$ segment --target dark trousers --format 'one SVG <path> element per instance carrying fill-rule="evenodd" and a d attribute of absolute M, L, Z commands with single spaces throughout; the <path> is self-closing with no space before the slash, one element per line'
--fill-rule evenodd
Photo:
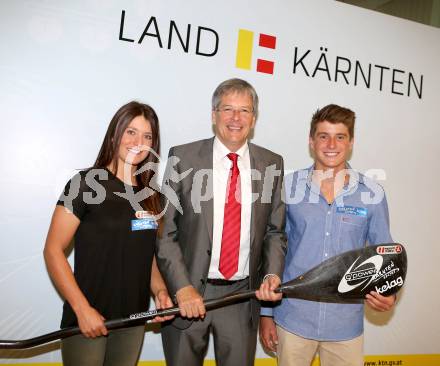
<path fill-rule="evenodd" d="M 257 334 L 257 328 L 252 327 L 250 301 L 243 302 L 208 311 L 204 320 L 194 320 L 189 328 L 182 330 L 178 329 L 172 325 L 167 325 L 162 328 L 162 340 L 167 366 L 202 366 L 208 348 L 209 334 L 213 333 L 215 357 L 217 366 L 253 366 L 255 357 Z M 204 297 L 208 299 L 221 297 L 236 291 L 248 289 L 248 281 L 242 281 L 234 284 L 220 286 L 207 284 Z"/>
<path fill-rule="evenodd" d="M 79 335 L 64 339 L 61 346 L 62 356 L 64 366 L 135 366 L 138 360 L 143 342 L 145 330 L 145 326 L 134 326 L 136 327 L 124 328 L 111 331 L 108 336 L 103 336 L 92 339 Z"/>

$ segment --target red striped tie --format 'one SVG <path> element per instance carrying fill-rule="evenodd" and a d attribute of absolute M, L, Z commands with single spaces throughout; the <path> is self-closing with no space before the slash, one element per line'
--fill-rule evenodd
<path fill-rule="evenodd" d="M 227 156 L 232 162 L 230 177 L 227 188 L 227 196 L 224 209 L 224 217 L 220 259 L 219 266 L 219 270 L 227 280 L 230 278 L 238 271 L 238 265 L 240 241 L 241 216 L 240 187 L 239 176 L 240 174 L 237 163 L 238 155 L 235 153 L 229 153 Z"/>

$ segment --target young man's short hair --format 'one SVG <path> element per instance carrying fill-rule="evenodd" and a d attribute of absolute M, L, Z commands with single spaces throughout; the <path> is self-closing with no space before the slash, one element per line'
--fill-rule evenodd
<path fill-rule="evenodd" d="M 310 137 L 313 137 L 316 131 L 318 123 L 325 121 L 335 124 L 340 123 L 344 124 L 347 128 L 349 132 L 350 139 L 354 138 L 355 113 L 351 110 L 334 104 L 330 104 L 320 109 L 319 109 L 313 114 L 310 127 Z"/>

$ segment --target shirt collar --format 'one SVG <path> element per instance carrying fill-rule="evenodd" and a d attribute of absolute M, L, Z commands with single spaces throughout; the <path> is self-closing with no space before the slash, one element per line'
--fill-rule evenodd
<path fill-rule="evenodd" d="M 231 152 L 220 140 L 217 136 L 215 136 L 213 146 L 213 153 L 214 159 L 219 160 L 221 160 L 227 156 Z M 247 142 L 236 151 L 234 152 L 242 159 L 243 159 L 249 149 L 248 143 Z"/>
<path fill-rule="evenodd" d="M 354 187 L 355 187 L 359 184 L 364 184 L 364 180 L 362 175 L 356 171 L 351 168 L 350 164 L 346 161 L 346 168 L 350 176 L 348 185 L 345 186 L 344 189 L 345 192 L 349 191 Z M 312 186 L 312 176 L 314 169 L 315 165 L 314 164 L 308 168 L 307 181 L 306 183 L 309 188 L 313 187 Z"/>

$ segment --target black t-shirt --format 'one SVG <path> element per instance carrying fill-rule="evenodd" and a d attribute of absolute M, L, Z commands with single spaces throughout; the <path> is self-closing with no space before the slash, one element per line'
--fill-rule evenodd
<path fill-rule="evenodd" d="M 98 310 L 107 320 L 124 317 L 148 309 L 150 296 L 150 280 L 156 233 L 156 229 L 144 229 L 135 224 L 139 222 L 135 215 L 136 211 L 132 206 L 127 198 L 117 196 L 115 192 L 126 193 L 127 189 L 133 189 L 135 193 L 139 191 L 138 187 L 127 186 L 106 169 L 90 169 L 79 173 L 68 182 L 64 192 L 57 204 L 66 207 L 78 217 L 81 222 L 74 236 L 75 257 L 74 274 L 76 281 L 92 307 Z M 64 304 L 61 328 L 77 325 L 77 319 L 71 307 L 66 300 Z"/>

